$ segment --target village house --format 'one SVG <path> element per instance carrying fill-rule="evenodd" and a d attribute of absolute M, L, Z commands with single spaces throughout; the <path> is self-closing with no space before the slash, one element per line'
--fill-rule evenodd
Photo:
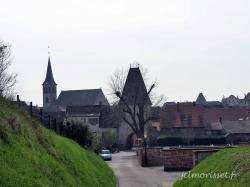
<path fill-rule="evenodd" d="M 117 139 L 117 128 L 119 120 L 117 122 L 114 118 L 112 108 L 108 105 L 87 105 L 85 106 L 67 106 L 66 111 L 65 121 L 77 121 L 89 127 L 90 131 L 97 135 L 97 137 L 100 142 L 104 142 L 105 137 L 105 133 L 109 132 L 113 137 L 115 139 Z"/>
<path fill-rule="evenodd" d="M 150 142 L 154 145 L 158 136 L 164 135 L 175 136 L 175 135 L 190 136 L 222 135 L 225 136 L 228 143 L 236 143 L 245 141 L 249 142 L 250 138 L 249 129 L 250 124 L 249 117 L 249 109 L 248 105 L 244 104 L 236 104 L 231 97 L 231 105 L 225 104 L 221 102 L 217 101 L 207 101 L 202 93 L 200 93 L 197 98 L 195 102 L 185 102 L 181 103 L 177 102 L 166 102 L 160 110 L 158 109 L 160 116 L 157 120 L 152 122 L 151 128 L 155 128 L 149 131 Z M 234 104 L 232 107 L 232 102 Z"/>

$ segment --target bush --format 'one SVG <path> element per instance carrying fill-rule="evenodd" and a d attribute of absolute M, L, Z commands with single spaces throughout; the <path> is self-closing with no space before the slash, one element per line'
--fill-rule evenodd
<path fill-rule="evenodd" d="M 226 142 L 225 137 L 223 136 L 201 136 L 197 137 L 179 136 L 162 136 L 157 138 L 157 142 L 159 146 L 170 146 L 187 145 L 208 145 L 215 144 L 213 145 L 220 144 L 225 144 Z"/>
<path fill-rule="evenodd" d="M 8 136 L 6 127 L 4 125 L 0 124 L 0 141 L 1 139 L 4 143 L 9 143 L 9 137 Z M 1 120 L 0 122 L 1 124 Z M 1 144 L 1 141 L 0 142 Z"/>
<path fill-rule="evenodd" d="M 66 132 L 66 136 L 74 140 L 82 146 L 86 148 L 88 148 L 94 150 L 98 149 L 99 145 L 98 144 L 96 135 L 89 130 L 88 126 L 79 121 L 73 121 L 73 120 L 67 122 L 65 128 L 64 128 Z"/>

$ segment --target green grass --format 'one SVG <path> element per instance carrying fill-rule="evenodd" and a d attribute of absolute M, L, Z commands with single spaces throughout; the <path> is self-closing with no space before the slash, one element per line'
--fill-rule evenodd
<path fill-rule="evenodd" d="M 95 153 L 85 150 L 73 141 L 57 135 L 53 132 L 45 128 L 36 120 L 30 117 L 28 113 L 7 101 L 1 98 L 0 99 L 0 186 L 40 187 L 45 186 L 60 186 L 75 187 L 79 186 L 84 187 L 111 187 L 115 186 L 115 178 L 112 171 L 103 160 L 98 157 Z"/>
<path fill-rule="evenodd" d="M 227 172 L 231 174 L 232 173 L 236 174 L 236 177 L 229 178 L 221 177 L 220 179 L 211 177 L 200 179 L 202 178 L 186 178 L 179 180 L 175 183 L 174 187 L 250 187 L 250 147 L 242 147 L 240 148 L 224 149 L 208 157 L 195 167 L 193 168 L 189 176 L 193 176 L 191 174 L 212 173 L 218 173 L 222 174 Z M 202 177 L 202 175 L 199 176 Z"/>

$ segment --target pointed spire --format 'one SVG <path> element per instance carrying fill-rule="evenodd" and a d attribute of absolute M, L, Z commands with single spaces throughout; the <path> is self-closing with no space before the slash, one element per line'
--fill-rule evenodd
<path fill-rule="evenodd" d="M 203 105 L 207 103 L 207 102 L 203 94 L 204 93 L 200 93 L 197 98 L 196 103 L 196 104 L 200 104 Z"/>
<path fill-rule="evenodd" d="M 147 94 L 147 90 L 141 73 L 139 67 L 130 67 L 126 80 L 125 84 L 123 89 L 122 96 L 127 103 L 130 104 L 139 104 L 145 102 L 144 99 L 146 99 L 146 105 L 152 105 L 151 101 L 148 95 Z M 135 100 L 136 98 L 136 102 Z"/>
<path fill-rule="evenodd" d="M 47 71 L 45 80 L 43 84 L 44 85 L 56 85 L 56 81 L 55 83 L 52 70 L 50 59 L 50 57 L 49 55 L 48 62 Z"/>

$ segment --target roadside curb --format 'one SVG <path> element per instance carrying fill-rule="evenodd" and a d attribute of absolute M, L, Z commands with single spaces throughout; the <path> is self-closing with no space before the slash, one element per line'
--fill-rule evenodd
<path fill-rule="evenodd" d="M 116 187 L 119 187 L 119 185 L 120 187 L 118 178 L 115 174 L 116 182 Z"/>

